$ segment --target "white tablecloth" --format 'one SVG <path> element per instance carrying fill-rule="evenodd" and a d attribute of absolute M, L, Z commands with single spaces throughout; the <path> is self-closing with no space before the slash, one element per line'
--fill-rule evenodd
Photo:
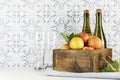
<path fill-rule="evenodd" d="M 73 77 L 75 78 L 71 77 L 61 77 L 51 76 L 47 76 L 46 72 L 40 71 L 35 71 L 34 69 L 30 68 L 0 68 L 0 80 L 108 80 L 106 79 L 91 78 L 77 78 Z M 50 73 L 51 74 L 49 70 L 48 73 L 49 71 L 48 75 Z"/>

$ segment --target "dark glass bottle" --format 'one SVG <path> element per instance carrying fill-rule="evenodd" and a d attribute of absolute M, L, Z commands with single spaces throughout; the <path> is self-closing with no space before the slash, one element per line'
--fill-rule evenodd
<path fill-rule="evenodd" d="M 93 35 L 99 37 L 102 41 L 104 49 L 105 48 L 107 48 L 106 38 L 104 32 L 102 24 L 102 14 L 101 9 L 97 9 L 96 12 L 96 21 L 94 33 Z"/>
<path fill-rule="evenodd" d="M 84 10 L 84 20 L 82 32 L 84 32 L 88 34 L 90 37 L 92 34 L 90 27 L 90 23 L 89 19 L 90 13 L 89 15 L 89 10 Z"/>

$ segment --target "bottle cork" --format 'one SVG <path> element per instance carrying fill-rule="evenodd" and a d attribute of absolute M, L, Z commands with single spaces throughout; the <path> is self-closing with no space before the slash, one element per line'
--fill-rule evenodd
<path fill-rule="evenodd" d="M 102 10 L 100 9 L 96 9 L 96 13 L 101 13 Z"/>
<path fill-rule="evenodd" d="M 87 10 L 84 10 L 84 13 L 89 13 L 89 10 L 85 9 Z"/>

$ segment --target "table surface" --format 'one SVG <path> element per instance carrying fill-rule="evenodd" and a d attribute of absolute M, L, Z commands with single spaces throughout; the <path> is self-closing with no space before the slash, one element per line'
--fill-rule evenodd
<path fill-rule="evenodd" d="M 79 78 L 65 77 L 56 77 L 50 76 L 44 75 L 46 74 L 42 71 L 38 70 L 37 71 L 32 68 L 0 68 L 0 80 L 108 80 L 106 79 L 102 79 L 88 78 Z"/>

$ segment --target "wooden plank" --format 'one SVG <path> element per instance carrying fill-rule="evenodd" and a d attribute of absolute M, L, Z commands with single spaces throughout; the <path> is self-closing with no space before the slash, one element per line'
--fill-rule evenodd
<path fill-rule="evenodd" d="M 85 56 L 88 56 L 89 58 L 90 54 L 90 51 L 85 50 L 87 51 L 83 50 L 66 50 L 58 49 L 54 49 L 53 51 L 53 55 L 54 53 L 60 56 L 69 57 L 67 56 L 71 57 L 75 57 L 76 55 L 79 56 L 83 56 L 81 57 Z"/>

